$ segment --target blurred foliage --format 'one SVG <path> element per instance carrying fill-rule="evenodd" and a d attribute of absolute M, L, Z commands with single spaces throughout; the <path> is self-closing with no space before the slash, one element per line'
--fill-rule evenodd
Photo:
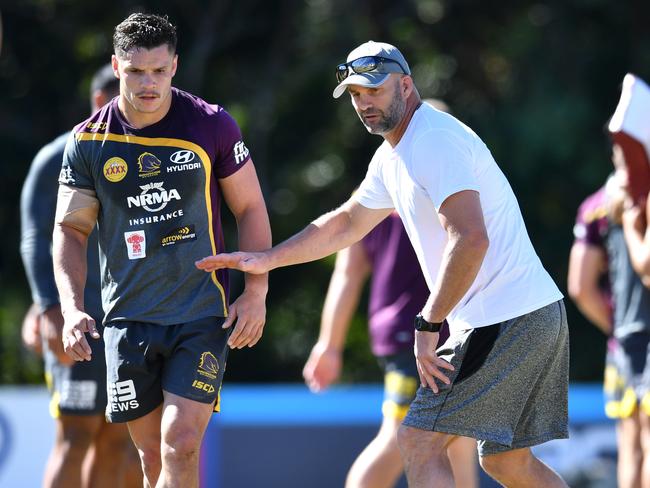
<path fill-rule="evenodd" d="M 19 222 L 18 211 L 19 192 L 31 158 L 41 146 L 87 116 L 89 79 L 95 69 L 110 59 L 112 28 L 131 12 L 141 10 L 168 14 L 179 30 L 179 68 L 176 85 L 226 107 L 240 123 L 260 175 L 271 216 L 275 243 L 286 238 L 317 216 L 344 201 L 360 181 L 379 138 L 366 133 L 347 101 L 330 98 L 334 85 L 333 68 L 355 46 L 369 39 L 389 41 L 399 46 L 408 59 L 422 97 L 440 97 L 485 140 L 516 191 L 537 253 L 563 290 L 576 208 L 584 197 L 598 188 L 610 170 L 609 149 L 603 128 L 618 99 L 621 80 L 628 71 L 650 80 L 650 33 L 645 25 L 650 4 L 639 1 L 578 0 L 482 2 L 478 0 L 361 0 L 353 3 L 341 0 L 256 0 L 114 1 L 109 4 L 74 0 L 26 0 L 1 3 L 4 34 L 0 63 L 0 145 L 4 170 L 0 185 L 0 224 L 4 237 L 0 244 L 0 382 L 11 383 L 36 380 L 19 345 L 20 315 L 28 307 L 29 295 L 18 253 Z M 302 365 L 317 334 L 320 310 L 334 260 L 327 260 L 272 272 L 268 306 L 268 323 L 263 341 L 253 349 L 230 353 L 228 381 L 300 381 Z M 605 341 L 567 301 L 572 338 L 572 380 L 600 380 Z M 367 343 L 363 307 L 354 321 L 346 354 L 345 381 L 380 379 Z M 226 218 L 229 244 L 234 248 L 232 220 Z"/>

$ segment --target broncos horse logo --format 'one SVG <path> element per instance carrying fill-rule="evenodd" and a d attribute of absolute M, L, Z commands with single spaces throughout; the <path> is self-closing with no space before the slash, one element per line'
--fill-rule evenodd
<path fill-rule="evenodd" d="M 155 176 L 160 173 L 161 162 L 154 154 L 147 152 L 141 154 L 138 158 L 139 176 L 144 177 Z"/>
<path fill-rule="evenodd" d="M 210 352 L 204 352 L 201 356 L 199 364 L 198 372 L 213 379 L 216 378 L 219 371 L 219 365 L 217 360 L 215 356 Z"/>

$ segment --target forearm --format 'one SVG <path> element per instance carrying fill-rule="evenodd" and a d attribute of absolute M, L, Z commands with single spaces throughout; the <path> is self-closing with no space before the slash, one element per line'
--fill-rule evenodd
<path fill-rule="evenodd" d="M 466 293 L 476 278 L 488 248 L 488 238 L 478 234 L 470 237 L 451 236 L 445 248 L 439 272 L 430 296 L 423 310 L 424 318 L 431 322 L 439 322 L 445 319 L 450 312 Z"/>
<path fill-rule="evenodd" d="M 347 275 L 335 272 L 332 277 L 323 308 L 318 342 L 327 348 L 339 351 L 343 350 L 351 321 L 358 304 L 365 277 Z"/>
<path fill-rule="evenodd" d="M 237 220 L 238 230 L 238 237 L 239 247 L 241 251 L 259 251 L 269 249 L 272 244 L 271 230 L 268 216 L 265 205 L 261 204 L 244 212 Z M 268 288 L 268 273 L 257 275 L 246 273 L 245 278 L 246 288 L 255 290 L 266 295 Z"/>
<path fill-rule="evenodd" d="M 58 290 L 63 314 L 73 310 L 84 310 L 84 290 L 87 269 L 86 252 L 87 236 L 73 228 L 62 225 L 55 225 L 53 235 L 53 254 L 54 274 Z"/>
<path fill-rule="evenodd" d="M 351 221 L 351 215 L 344 206 L 318 218 L 298 233 L 271 249 L 269 253 L 269 257 L 273 268 L 298 264 L 317 260 L 330 255 L 341 249 L 347 247 L 360 239 L 365 233 L 355 231 Z"/>
<path fill-rule="evenodd" d="M 609 304 L 600 290 L 586 290 L 579 296 L 574 297 L 574 301 L 581 312 L 583 314 L 606 335 L 610 334 L 612 329 L 611 318 L 611 312 Z"/>

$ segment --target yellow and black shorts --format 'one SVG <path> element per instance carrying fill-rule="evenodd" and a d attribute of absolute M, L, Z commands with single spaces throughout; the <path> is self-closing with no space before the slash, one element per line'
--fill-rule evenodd
<path fill-rule="evenodd" d="M 634 414 L 639 407 L 646 415 L 650 415 L 650 362 L 648 358 L 650 346 L 650 333 L 638 332 L 619 340 L 610 342 L 607 355 L 604 379 L 605 412 L 608 417 L 614 419 L 625 419 Z"/>
<path fill-rule="evenodd" d="M 106 417 L 110 422 L 128 422 L 141 417 L 157 408 L 163 401 L 163 391 L 202 403 L 213 404 L 215 411 L 219 411 L 220 390 L 225 368 L 228 351 L 227 341 L 232 328 L 225 330 L 221 327 L 224 321 L 223 317 L 207 317 L 182 324 L 162 325 L 139 322 L 113 322 L 105 327 L 105 333 L 108 394 Z"/>
<path fill-rule="evenodd" d="M 413 350 L 409 349 L 390 356 L 378 357 L 380 364 L 384 370 L 384 399 L 382 407 L 382 412 L 384 417 L 397 419 L 401 421 L 405 417 L 411 402 L 414 398 L 420 382 Z"/>

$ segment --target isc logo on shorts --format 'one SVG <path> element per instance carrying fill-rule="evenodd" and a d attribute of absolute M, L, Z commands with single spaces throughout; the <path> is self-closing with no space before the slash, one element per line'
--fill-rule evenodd
<path fill-rule="evenodd" d="M 139 403 L 136 398 L 136 392 L 133 380 L 126 380 L 120 382 L 110 383 L 108 391 L 108 399 L 110 411 L 115 412 L 121 412 L 135 409 L 139 407 Z"/>
<path fill-rule="evenodd" d="M 194 380 L 192 384 L 193 387 L 206 392 L 208 393 L 212 393 L 215 391 L 215 387 L 205 382 L 197 380 Z"/>

